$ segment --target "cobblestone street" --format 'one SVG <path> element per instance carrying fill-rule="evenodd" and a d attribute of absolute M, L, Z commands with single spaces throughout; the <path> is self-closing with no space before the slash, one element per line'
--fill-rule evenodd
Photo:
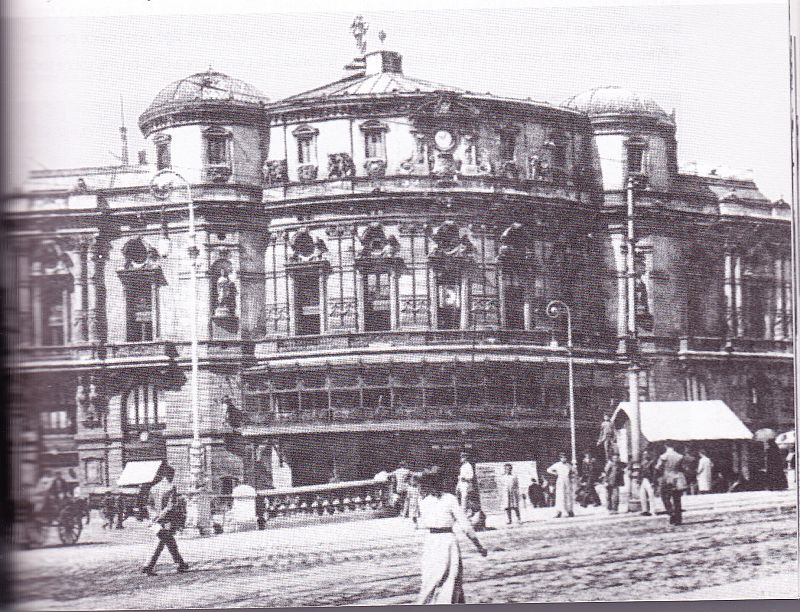
<path fill-rule="evenodd" d="M 207 538 L 182 538 L 180 546 L 193 571 L 177 575 L 166 554 L 155 578 L 138 573 L 154 545 L 151 534 L 141 527 L 105 536 L 106 543 L 82 538 L 83 545 L 18 552 L 15 561 L 17 597 L 23 609 L 95 609 L 106 608 L 239 607 L 395 604 L 412 603 L 419 585 L 418 561 L 422 536 L 399 518 L 226 534 Z M 682 598 L 703 597 L 703 593 L 735 583 L 769 578 L 773 597 L 797 597 L 796 512 L 795 492 L 697 496 L 686 499 L 685 526 L 670 529 L 665 516 L 607 515 L 588 508 L 573 519 L 552 519 L 552 509 L 529 510 L 522 525 L 501 526 L 480 535 L 490 554 L 483 560 L 464 539 L 466 596 L 469 603 L 487 603 Z M 731 597 L 748 596 L 731 588 Z"/>

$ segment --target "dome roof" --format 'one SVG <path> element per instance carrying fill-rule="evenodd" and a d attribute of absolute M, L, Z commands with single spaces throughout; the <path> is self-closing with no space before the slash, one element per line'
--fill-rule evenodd
<path fill-rule="evenodd" d="M 654 101 L 650 98 L 642 96 L 630 90 L 615 86 L 607 86 L 592 89 L 574 96 L 562 102 L 561 106 L 594 116 L 603 115 L 644 115 L 657 117 L 672 122 L 671 117 Z"/>
<path fill-rule="evenodd" d="M 182 105 L 208 101 L 230 101 L 240 103 L 257 105 L 268 101 L 267 97 L 254 87 L 243 81 L 209 69 L 208 71 L 194 74 L 174 82 L 165 87 L 161 90 L 147 109 L 146 114 L 156 111 Z"/>

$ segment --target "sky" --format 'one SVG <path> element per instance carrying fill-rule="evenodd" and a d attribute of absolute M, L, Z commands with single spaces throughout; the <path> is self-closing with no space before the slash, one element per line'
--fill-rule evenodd
<path fill-rule="evenodd" d="M 229 1 L 238 14 L 154 14 L 111 16 L 76 10 L 70 15 L 59 2 L 40 6 L 36 17 L 12 17 L 7 24 L 11 85 L 7 105 L 10 187 L 21 184 L 30 169 L 118 164 L 122 97 L 132 160 L 144 143 L 136 121 L 161 88 L 178 79 L 211 68 L 252 83 L 273 101 L 344 77 L 343 66 L 358 54 L 348 26 L 359 11 L 370 26 L 369 48 L 378 48 L 377 32 L 386 31 L 386 47 L 403 53 L 405 74 L 474 91 L 558 103 L 577 93 L 597 86 L 620 85 L 651 97 L 668 112 L 676 109 L 679 165 L 696 162 L 701 169 L 722 166 L 738 172 L 750 170 L 763 193 L 770 199 L 791 198 L 787 4 L 783 3 L 680 5 L 563 6 L 382 11 L 360 11 L 353 5 L 340 12 L 312 12 L 316 6 L 298 1 L 298 13 L 246 13 L 263 5 Z"/>

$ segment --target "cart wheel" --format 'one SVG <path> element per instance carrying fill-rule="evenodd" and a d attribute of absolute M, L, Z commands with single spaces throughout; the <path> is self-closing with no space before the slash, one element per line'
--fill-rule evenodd
<path fill-rule="evenodd" d="M 27 522 L 26 527 L 26 540 L 29 547 L 34 548 L 43 546 L 45 541 L 45 525 L 36 519 L 32 519 Z"/>
<path fill-rule="evenodd" d="M 59 537 L 62 543 L 66 545 L 72 545 L 76 543 L 82 531 L 82 522 L 79 516 L 67 511 L 63 511 L 59 517 L 58 528 Z"/>

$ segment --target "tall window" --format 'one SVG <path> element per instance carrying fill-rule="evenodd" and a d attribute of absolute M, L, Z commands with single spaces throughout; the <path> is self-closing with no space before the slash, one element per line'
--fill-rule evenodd
<path fill-rule="evenodd" d="M 171 167 L 171 163 L 170 146 L 168 142 L 157 144 L 156 149 L 157 169 L 160 170 L 166 169 Z"/>
<path fill-rule="evenodd" d="M 510 130 L 502 130 L 500 137 L 500 155 L 502 161 L 513 161 L 515 157 L 516 141 L 516 133 Z"/>
<path fill-rule="evenodd" d="M 138 430 L 157 429 L 162 427 L 158 401 L 158 388 L 151 382 L 131 387 L 124 399 L 124 409 L 126 430 Z"/>
<path fill-rule="evenodd" d="M 389 330 L 391 326 L 390 317 L 390 276 L 389 271 L 366 274 L 364 278 L 365 314 L 365 331 L 376 331 Z"/>
<path fill-rule="evenodd" d="M 384 133 L 381 131 L 370 131 L 365 134 L 365 153 L 367 158 L 385 158 L 385 150 Z"/>
<path fill-rule="evenodd" d="M 316 146 L 316 138 L 319 131 L 309 126 L 301 126 L 293 131 L 297 144 L 297 154 L 298 164 L 303 165 L 312 165 L 317 163 Z"/>
<path fill-rule="evenodd" d="M 145 342 L 154 340 L 154 329 L 153 286 L 148 279 L 137 279 L 128 283 L 126 287 L 126 301 L 127 317 L 126 338 L 128 342 Z"/>
<path fill-rule="evenodd" d="M 61 283 L 51 282 L 46 282 L 41 284 L 41 297 L 43 344 L 49 346 L 61 346 L 65 344 L 65 324 L 67 323 L 64 308 L 65 303 L 64 294 L 64 289 Z"/>
<path fill-rule="evenodd" d="M 772 260 L 768 253 L 757 250 L 744 258 L 742 290 L 743 294 L 743 319 L 745 336 L 755 338 L 767 338 L 771 320 L 771 309 L 773 294 L 774 278 Z"/>
<path fill-rule="evenodd" d="M 461 300 L 462 302 L 460 277 L 445 277 L 440 279 L 438 287 L 437 322 L 438 329 L 460 329 L 460 324 Z"/>
<path fill-rule="evenodd" d="M 321 329 L 320 314 L 320 276 L 316 273 L 311 274 L 305 273 L 303 274 L 296 274 L 294 278 L 295 290 L 296 330 L 296 335 L 310 335 L 319 334 Z"/>
<path fill-rule="evenodd" d="M 46 385 L 39 393 L 36 402 L 40 407 L 39 417 L 41 430 L 44 435 L 60 435 L 74 432 L 74 425 L 73 416 L 75 412 L 75 402 L 68 385 Z"/>
<path fill-rule="evenodd" d="M 227 135 L 222 135 L 214 134 L 206 136 L 206 151 L 208 164 L 213 165 L 223 165 L 228 163 L 227 146 Z"/>
<path fill-rule="evenodd" d="M 507 328 L 512 329 L 524 329 L 525 286 L 523 276 L 512 269 L 507 268 L 503 271 L 504 293 L 505 323 Z"/>
<path fill-rule="evenodd" d="M 644 161 L 645 143 L 642 139 L 636 138 L 637 139 L 632 138 L 626 143 L 627 157 L 627 170 L 629 174 L 640 174 L 644 172 Z"/>
<path fill-rule="evenodd" d="M 156 162 L 157 170 L 167 169 L 171 167 L 171 152 L 170 137 L 167 135 L 161 134 L 156 136 L 154 140 L 156 148 Z"/>

